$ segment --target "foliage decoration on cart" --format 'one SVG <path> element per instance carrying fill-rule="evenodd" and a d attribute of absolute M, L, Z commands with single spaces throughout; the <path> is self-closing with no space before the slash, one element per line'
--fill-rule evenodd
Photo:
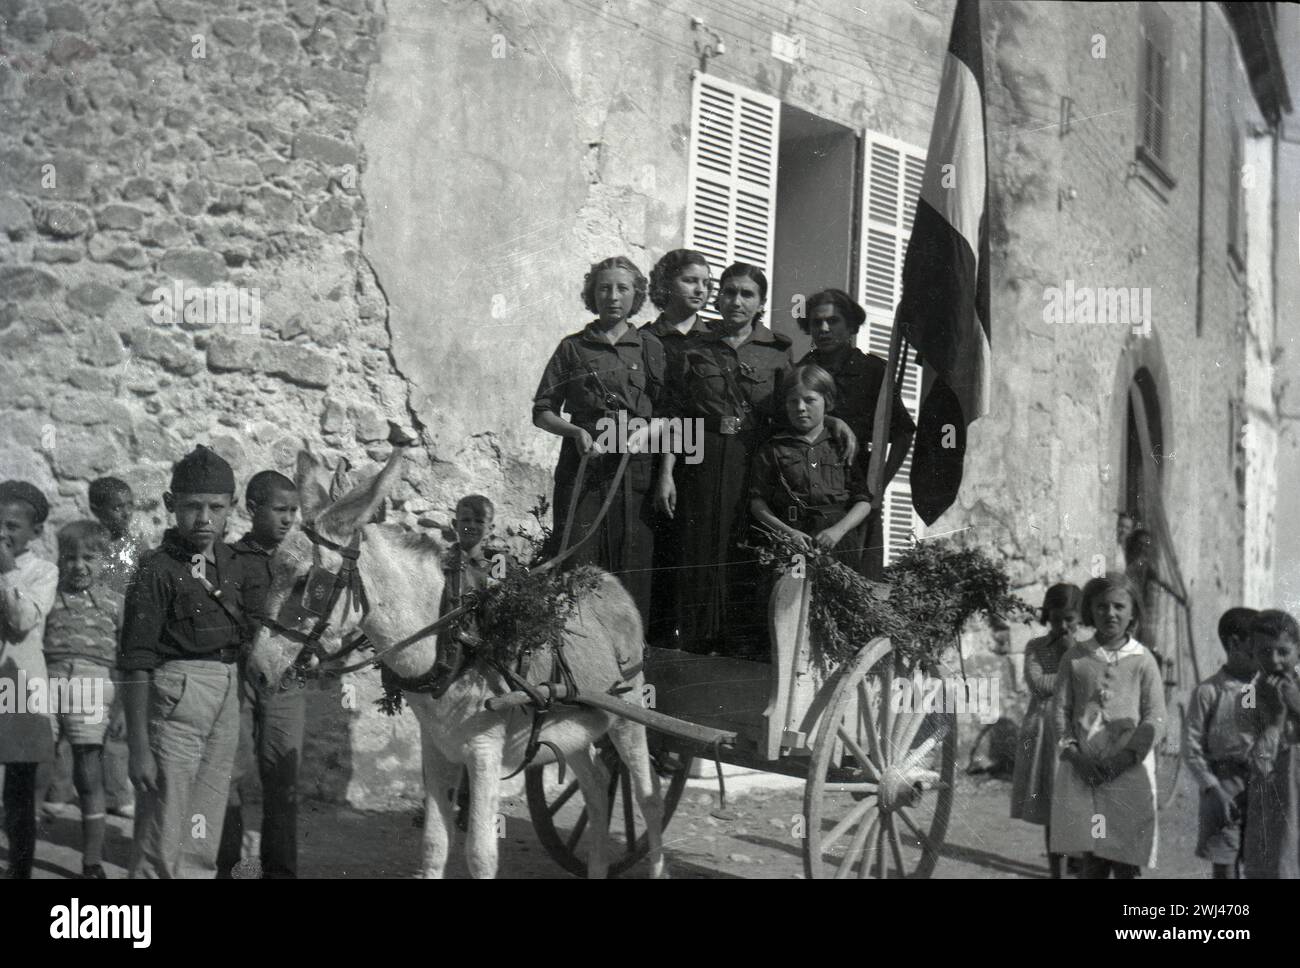
<path fill-rule="evenodd" d="M 531 512 L 541 527 L 539 532 L 525 526 L 507 530 L 509 541 L 521 554 L 504 553 L 515 561 L 486 587 L 466 594 L 460 604 L 469 606 L 465 614 L 441 634 L 449 637 L 466 636 L 473 638 L 475 656 L 512 668 L 528 656 L 547 651 L 559 643 L 582 597 L 598 589 L 604 573 L 590 567 L 543 571 L 540 566 L 550 558 L 551 530 L 544 525 L 549 506 L 543 497 Z M 383 694 L 375 703 L 388 716 L 401 714 L 403 689 L 412 689 L 412 683 L 403 684 L 390 673 L 383 676 Z M 526 568 L 517 564 L 521 559 L 527 562 Z"/>
<path fill-rule="evenodd" d="M 884 570 L 885 583 L 871 582 L 836 558 L 834 551 L 810 550 L 790 535 L 766 530 L 767 544 L 758 548 L 761 560 L 781 573 L 800 567 L 813 584 L 809 617 L 815 659 L 823 669 L 832 669 L 853 657 L 863 644 L 880 635 L 892 639 L 902 671 L 936 674 L 944 654 L 970 618 L 980 614 L 993 622 L 1029 621 L 1034 609 L 1010 591 L 1010 579 L 1003 565 L 978 548 L 962 546 L 948 539 L 917 542 Z"/>

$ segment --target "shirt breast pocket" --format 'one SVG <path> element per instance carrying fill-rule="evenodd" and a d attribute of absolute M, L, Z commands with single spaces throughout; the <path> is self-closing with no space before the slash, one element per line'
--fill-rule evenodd
<path fill-rule="evenodd" d="M 191 651 L 208 652 L 224 647 L 239 644 L 236 637 L 232 636 L 230 620 L 218 602 L 204 591 L 187 591 L 180 592 L 175 601 L 172 610 L 173 628 L 176 635 Z"/>
<path fill-rule="evenodd" d="M 711 402 L 716 405 L 726 399 L 725 379 L 719 366 L 708 358 L 690 358 L 686 375 L 687 392 L 690 399 L 697 407 L 703 407 Z"/>

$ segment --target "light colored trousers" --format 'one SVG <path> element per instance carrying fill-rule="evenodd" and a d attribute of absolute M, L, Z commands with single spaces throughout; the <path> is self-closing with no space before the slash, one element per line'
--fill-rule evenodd
<path fill-rule="evenodd" d="M 138 791 L 131 878 L 214 877 L 240 726 L 240 680 L 238 664 L 199 660 L 172 660 L 153 670 L 149 695 L 149 738 L 157 766 L 157 793 Z"/>

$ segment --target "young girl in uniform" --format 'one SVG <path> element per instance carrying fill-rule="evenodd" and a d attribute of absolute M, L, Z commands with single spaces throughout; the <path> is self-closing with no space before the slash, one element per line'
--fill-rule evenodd
<path fill-rule="evenodd" d="M 1047 848 L 1050 877 L 1058 880 L 1061 875 L 1061 855 L 1051 851 L 1051 815 L 1052 789 L 1057 757 L 1057 741 L 1052 704 L 1062 657 L 1074 643 L 1074 634 L 1080 619 L 1081 590 L 1073 584 L 1061 583 L 1049 588 L 1043 600 L 1040 620 L 1049 627 L 1049 634 L 1030 640 L 1025 651 L 1025 678 L 1030 694 L 1030 701 L 1020 731 L 1015 763 L 1011 796 L 1011 818 L 1043 826 Z"/>
<path fill-rule="evenodd" d="M 1049 849 L 1056 854 L 1083 854 L 1083 878 L 1136 878 L 1144 866 L 1155 867 L 1157 842 L 1154 748 L 1164 731 L 1165 711 L 1161 675 L 1153 655 L 1130 634 L 1138 622 L 1139 594 L 1125 574 L 1113 572 L 1087 582 L 1082 595 L 1083 623 L 1096 629 L 1092 640 L 1074 645 L 1063 654 L 1057 676 L 1055 722 L 1061 753 L 1053 790 Z"/>
<path fill-rule="evenodd" d="M 782 392 L 790 430 L 780 431 L 759 447 L 753 461 L 749 493 L 751 514 L 760 524 L 792 535 L 807 548 L 832 551 L 851 567 L 856 567 L 862 542 L 845 540 L 849 535 L 856 534 L 872 509 L 860 461 L 849 466 L 825 428 L 825 413 L 836 405 L 836 386 L 830 374 L 815 363 L 797 367 Z"/>

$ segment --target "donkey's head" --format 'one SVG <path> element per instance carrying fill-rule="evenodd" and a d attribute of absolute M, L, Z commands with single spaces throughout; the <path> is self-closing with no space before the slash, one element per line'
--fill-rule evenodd
<path fill-rule="evenodd" d="M 432 596 L 434 619 L 441 590 L 441 574 L 432 550 L 412 553 L 412 544 L 426 539 L 400 534 L 397 528 L 371 523 L 398 475 L 405 451 L 397 448 L 384 467 L 367 482 L 350 489 L 338 473 L 329 487 L 329 474 L 317 456 L 307 451 L 299 452 L 296 479 L 304 523 L 284 537 L 271 560 L 272 579 L 265 606 L 265 625 L 257 634 L 250 659 L 251 679 L 263 689 L 276 689 L 286 682 L 289 673 L 340 652 L 344 642 L 364 631 L 375 641 L 404 617 L 413 596 L 405 586 L 419 581 L 420 618 L 426 618 L 428 596 Z M 435 567 L 413 567 L 412 554 L 435 563 Z M 394 609 L 393 596 L 402 599 Z"/>

